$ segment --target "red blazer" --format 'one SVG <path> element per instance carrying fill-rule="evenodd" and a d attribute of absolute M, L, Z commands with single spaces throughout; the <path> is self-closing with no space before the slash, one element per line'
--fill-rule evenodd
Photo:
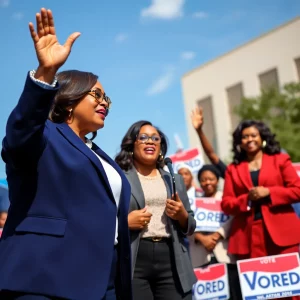
<path fill-rule="evenodd" d="M 300 202 L 300 180 L 287 154 L 280 153 L 275 155 L 263 154 L 262 164 L 259 176 L 259 186 L 269 187 L 271 201 L 263 203 L 261 208 L 264 221 L 269 234 L 274 243 L 279 246 L 288 246 L 300 243 L 300 220 L 295 213 L 291 205 L 293 203 Z M 228 251 L 233 254 L 246 254 L 250 253 L 251 232 L 251 225 L 253 218 L 253 210 L 248 208 L 248 192 L 253 185 L 247 162 L 242 162 L 237 165 L 233 164 L 229 165 L 225 175 L 225 183 L 223 197 L 221 205 L 223 210 L 226 214 L 234 216 L 229 241 Z"/>

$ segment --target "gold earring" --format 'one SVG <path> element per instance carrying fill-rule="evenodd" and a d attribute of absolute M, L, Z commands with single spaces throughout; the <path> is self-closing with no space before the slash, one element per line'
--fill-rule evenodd
<path fill-rule="evenodd" d="M 268 143 L 264 140 L 262 143 L 262 148 L 265 148 L 267 144 Z"/>
<path fill-rule="evenodd" d="M 133 152 L 129 152 L 129 155 L 132 156 L 133 156 Z"/>
<path fill-rule="evenodd" d="M 163 153 L 160 153 L 158 159 L 159 162 L 162 162 L 164 158 L 165 157 L 161 154 Z"/>
<path fill-rule="evenodd" d="M 69 111 L 69 116 L 70 118 L 73 112 L 73 109 L 71 108 Z"/>

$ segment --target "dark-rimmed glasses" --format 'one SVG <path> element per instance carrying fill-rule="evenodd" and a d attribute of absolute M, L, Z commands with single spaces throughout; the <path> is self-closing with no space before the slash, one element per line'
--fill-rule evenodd
<path fill-rule="evenodd" d="M 99 89 L 93 89 L 89 91 L 88 94 L 92 96 L 99 105 L 104 101 L 106 102 L 108 106 L 107 108 L 110 109 L 112 103 L 109 97 Z"/>
<path fill-rule="evenodd" d="M 161 137 L 159 135 L 155 134 L 151 136 L 150 136 L 146 134 L 139 134 L 137 137 L 137 141 L 141 142 L 142 143 L 146 143 L 151 139 L 154 144 L 158 144 L 161 143 Z"/>

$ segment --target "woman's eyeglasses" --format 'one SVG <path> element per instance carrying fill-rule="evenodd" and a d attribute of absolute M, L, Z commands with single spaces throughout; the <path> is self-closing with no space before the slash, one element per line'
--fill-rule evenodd
<path fill-rule="evenodd" d="M 110 109 L 112 103 L 109 97 L 99 89 L 93 89 L 88 92 L 88 94 L 92 96 L 99 105 L 104 101 L 106 102 L 108 106 L 107 108 Z"/>
<path fill-rule="evenodd" d="M 150 136 L 146 134 L 141 134 L 137 136 L 137 141 L 140 141 L 142 143 L 146 143 L 151 139 L 154 144 L 157 144 L 161 143 L 161 138 L 160 136 L 155 134 L 155 135 Z"/>

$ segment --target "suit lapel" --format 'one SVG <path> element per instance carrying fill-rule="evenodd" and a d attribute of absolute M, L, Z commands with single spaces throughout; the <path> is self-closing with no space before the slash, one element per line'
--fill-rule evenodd
<path fill-rule="evenodd" d="M 170 174 L 162 169 L 158 170 L 160 171 L 161 175 L 164 180 L 166 186 L 167 192 L 167 198 L 170 199 L 171 199 L 173 193 L 172 190 L 173 189 L 172 186 L 172 179 Z"/>
<path fill-rule="evenodd" d="M 125 173 L 127 178 L 130 183 L 131 187 L 131 193 L 137 202 L 140 209 L 144 208 L 145 206 L 145 199 L 141 184 L 137 174 L 137 173 L 136 169 L 133 166 L 132 169 L 131 169 L 126 172 Z"/>
<path fill-rule="evenodd" d="M 91 161 L 98 171 L 98 172 L 104 181 L 106 185 L 107 191 L 113 201 L 115 202 L 113 194 L 107 177 L 104 169 L 99 159 L 85 144 L 74 132 L 66 123 L 62 123 L 56 126 L 61 133 L 70 143 L 87 157 L 88 157 L 90 161 Z M 101 149 L 101 155 L 102 157 L 104 152 Z M 98 150 L 97 153 L 98 155 Z"/>
<path fill-rule="evenodd" d="M 253 187 L 253 183 L 252 182 L 250 173 L 248 165 L 248 162 L 244 161 L 241 162 L 241 163 L 236 166 L 237 172 L 240 179 L 248 190 L 249 190 Z"/>

